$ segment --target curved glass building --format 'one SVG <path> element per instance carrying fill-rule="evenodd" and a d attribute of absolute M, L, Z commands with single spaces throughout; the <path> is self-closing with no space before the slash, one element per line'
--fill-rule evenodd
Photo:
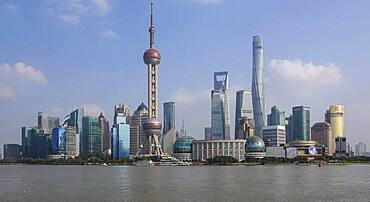
<path fill-rule="evenodd" d="M 191 161 L 192 159 L 192 143 L 194 139 L 193 137 L 189 136 L 184 136 L 177 138 L 177 139 L 174 145 L 173 150 L 175 158 L 176 158 L 183 161 Z"/>
<path fill-rule="evenodd" d="M 262 158 L 265 156 L 266 152 L 265 144 L 262 138 L 257 136 L 252 136 L 248 138 L 247 138 L 245 146 L 245 156 L 246 158 L 250 157 L 255 158 Z"/>
<path fill-rule="evenodd" d="M 253 36 L 253 57 L 252 80 L 252 94 L 253 114 L 255 122 L 255 132 L 254 130 L 255 135 L 262 137 L 262 129 L 265 124 L 265 111 L 264 88 L 264 79 L 263 56 L 263 45 L 261 36 Z"/>

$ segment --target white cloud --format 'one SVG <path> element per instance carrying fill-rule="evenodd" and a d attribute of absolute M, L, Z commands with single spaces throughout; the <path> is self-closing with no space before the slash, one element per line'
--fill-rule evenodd
<path fill-rule="evenodd" d="M 319 87 L 339 82 L 342 78 L 341 70 L 336 64 L 330 63 L 325 65 L 321 64 L 306 63 L 301 60 L 294 60 L 274 59 L 269 63 L 270 71 L 269 80 L 270 86 L 279 86 L 280 89 L 294 89 L 299 90 L 299 92 L 305 95 L 311 94 L 313 90 Z M 286 86 L 288 88 L 283 88 Z"/>
<path fill-rule="evenodd" d="M 11 87 L 4 85 L 0 84 L 0 98 L 11 98 L 15 97 L 16 93 L 15 92 Z"/>
<path fill-rule="evenodd" d="M 47 83 L 47 80 L 41 71 L 29 65 L 22 63 L 16 63 L 13 68 L 8 64 L 6 63 L 2 63 L 4 64 L 0 64 L 0 76 L 9 77 L 13 77 L 34 82 L 43 84 Z"/>
<path fill-rule="evenodd" d="M 100 37 L 114 38 L 118 38 L 118 34 L 111 30 L 111 29 L 107 29 L 103 31 L 98 34 Z"/>
<path fill-rule="evenodd" d="M 100 12 L 103 14 L 104 14 L 110 11 L 112 7 L 111 3 L 107 0 L 92 0 L 92 1 Z"/>
<path fill-rule="evenodd" d="M 4 6 L 7 10 L 12 11 L 16 11 L 18 8 L 18 6 L 14 4 L 5 4 Z"/>
<path fill-rule="evenodd" d="M 112 6 L 111 2 L 107 0 L 45 0 L 46 5 L 46 9 L 49 14 L 56 16 L 64 23 L 68 24 L 75 25 L 80 23 L 82 18 L 85 18 L 90 16 L 99 15 L 103 15 L 107 14 L 111 10 Z"/>
<path fill-rule="evenodd" d="M 85 114 L 89 116 L 93 116 L 95 117 L 100 116 L 98 115 L 102 112 L 103 114 L 104 112 L 103 108 L 95 104 L 86 104 L 82 106 L 84 109 Z"/>
<path fill-rule="evenodd" d="M 223 2 L 225 0 L 194 0 L 197 2 L 204 4 L 214 4 Z"/>

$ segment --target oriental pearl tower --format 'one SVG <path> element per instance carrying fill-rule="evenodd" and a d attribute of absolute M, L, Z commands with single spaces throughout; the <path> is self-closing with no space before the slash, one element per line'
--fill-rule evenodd
<path fill-rule="evenodd" d="M 158 118 L 158 66 L 160 62 L 161 57 L 159 51 L 154 48 L 154 33 L 155 31 L 153 21 L 154 20 L 153 13 L 153 3 L 150 4 L 151 10 L 149 34 L 150 32 L 150 47 L 145 51 L 143 56 L 144 62 L 148 68 L 148 96 L 149 118 L 147 121 L 143 123 L 143 128 L 145 133 L 148 137 L 149 143 L 149 155 L 154 155 L 161 158 L 162 152 L 161 147 L 159 141 L 159 137 L 162 126 L 160 121 L 156 118 Z"/>

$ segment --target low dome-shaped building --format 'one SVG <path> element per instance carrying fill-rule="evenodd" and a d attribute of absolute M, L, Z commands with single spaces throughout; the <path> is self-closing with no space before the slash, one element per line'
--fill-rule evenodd
<path fill-rule="evenodd" d="M 174 157 L 182 161 L 192 161 L 192 142 L 194 139 L 193 137 L 189 136 L 183 136 L 176 139 L 173 149 Z"/>
<path fill-rule="evenodd" d="M 266 151 L 265 144 L 262 138 L 258 136 L 252 136 L 246 139 L 245 150 L 245 156 L 246 158 L 250 157 L 255 158 L 262 158 L 266 155 Z"/>

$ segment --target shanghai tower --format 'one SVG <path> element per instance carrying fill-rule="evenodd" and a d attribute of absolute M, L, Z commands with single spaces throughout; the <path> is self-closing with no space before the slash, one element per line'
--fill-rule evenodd
<path fill-rule="evenodd" d="M 253 113 L 255 124 L 255 135 L 262 137 L 262 129 L 265 124 L 264 120 L 265 120 L 265 111 L 264 88 L 264 79 L 263 56 L 263 45 L 261 36 L 253 36 L 253 56 L 252 79 L 252 95 Z"/>

